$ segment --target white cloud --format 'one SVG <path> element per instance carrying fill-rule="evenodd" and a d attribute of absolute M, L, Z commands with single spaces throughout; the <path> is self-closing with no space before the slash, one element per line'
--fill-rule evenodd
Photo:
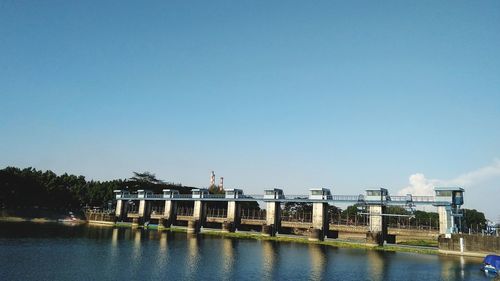
<path fill-rule="evenodd" d="M 496 159 L 492 164 L 460 175 L 455 178 L 447 180 L 437 179 L 427 179 L 423 173 L 418 173 L 414 174 L 409 177 L 409 185 L 398 192 L 399 195 L 404 195 L 408 194 L 417 195 L 434 195 L 434 186 L 449 186 L 472 187 L 476 186 L 482 182 L 495 178 L 500 177 L 500 160 Z"/>

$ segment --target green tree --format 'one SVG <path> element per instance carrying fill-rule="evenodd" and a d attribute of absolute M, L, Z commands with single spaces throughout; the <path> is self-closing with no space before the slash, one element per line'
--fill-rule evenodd
<path fill-rule="evenodd" d="M 470 228 L 473 229 L 485 229 L 486 227 L 486 219 L 484 213 L 480 212 L 475 209 L 462 209 L 463 213 L 462 223 L 462 227 L 466 230 Z"/>

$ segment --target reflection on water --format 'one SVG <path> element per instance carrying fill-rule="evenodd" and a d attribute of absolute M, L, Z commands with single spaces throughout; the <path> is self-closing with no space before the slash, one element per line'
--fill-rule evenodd
<path fill-rule="evenodd" d="M 200 256 L 199 251 L 199 243 L 200 239 L 198 235 L 196 234 L 188 234 L 186 235 L 187 239 L 187 249 L 186 262 L 185 260 L 186 266 L 186 275 L 190 280 L 194 280 L 196 276 L 195 274 L 198 269 L 199 260 Z"/>
<path fill-rule="evenodd" d="M 170 256 L 168 250 L 168 233 L 164 232 L 156 233 L 158 235 L 150 236 L 151 241 L 152 240 L 158 239 L 158 245 L 156 253 L 156 257 L 149 259 L 148 260 L 154 279 L 160 279 L 163 271 L 165 270 L 165 265 L 169 263 Z"/>
<path fill-rule="evenodd" d="M 232 239 L 223 239 L 222 241 L 223 251 L 223 255 L 221 260 L 222 262 L 222 269 L 223 279 L 226 280 L 230 280 L 234 279 L 233 276 L 233 270 L 235 266 L 236 262 L 236 258 L 234 252 L 235 252 L 236 240 Z"/>
<path fill-rule="evenodd" d="M 393 253 L 355 249 L 345 249 L 313 244 L 281 243 L 275 241 L 241 240 L 140 229 L 82 226 L 71 227 L 47 224 L 0 223 L 0 280 L 185 280 L 371 280 L 489 280 L 478 270 L 482 259 L 475 259 L 405 253 Z"/>
<path fill-rule="evenodd" d="M 322 245 L 313 244 L 308 246 L 310 260 L 311 274 L 311 279 L 316 280 L 321 280 L 325 279 L 324 273 L 327 267 L 328 261 L 328 256 L 326 253 L 326 248 Z"/>
<path fill-rule="evenodd" d="M 112 231 L 111 241 L 112 249 L 116 249 L 118 244 L 118 234 L 119 232 L 118 228 L 114 228 Z"/>
<path fill-rule="evenodd" d="M 167 233 L 165 232 L 161 232 L 159 240 L 159 246 L 158 257 L 161 257 L 168 254 L 167 249 Z"/>
<path fill-rule="evenodd" d="M 277 266 L 279 257 L 279 249 L 274 241 L 263 240 L 261 244 L 262 246 L 262 260 L 263 276 L 267 280 L 271 280 L 275 279 Z"/>
<path fill-rule="evenodd" d="M 381 281 L 386 279 L 385 273 L 387 272 L 387 265 L 388 267 L 387 261 L 385 257 L 388 254 L 380 251 L 366 251 L 366 255 L 369 263 L 369 271 L 368 271 L 373 281 Z"/>
<path fill-rule="evenodd" d="M 135 229 L 130 229 L 131 234 L 132 232 L 133 238 L 133 246 L 131 255 L 130 259 L 130 267 L 134 270 L 132 271 L 136 272 L 140 271 L 142 262 L 142 256 L 141 247 L 142 245 L 141 240 L 142 234 L 142 230 L 137 228 L 133 228 Z"/>
<path fill-rule="evenodd" d="M 440 256 L 439 258 L 441 266 L 441 271 L 440 269 L 442 279 L 451 280 L 469 280 L 475 276 L 474 272 L 470 272 L 471 265 L 475 265 L 477 271 L 479 271 L 479 266 L 483 259 L 475 258 L 456 257 L 448 256 Z"/>

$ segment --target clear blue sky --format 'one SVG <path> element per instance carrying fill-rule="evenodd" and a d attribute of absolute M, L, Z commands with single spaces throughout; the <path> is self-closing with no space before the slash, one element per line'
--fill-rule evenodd
<path fill-rule="evenodd" d="M 224 178 L 227 186 L 244 188 L 250 193 L 260 192 L 266 187 L 284 187 L 287 193 L 302 193 L 311 187 L 331 187 L 338 194 L 358 194 L 367 187 L 384 186 L 394 193 L 408 185 L 408 176 L 423 172 L 427 178 L 448 180 L 489 165 L 500 157 L 500 1 L 279 1 L 147 1 L 4 1 L 0 3 L 0 166 L 33 167 L 77 174 L 99 180 L 130 177 L 133 171 L 151 171 L 162 179 L 197 186 L 207 186 L 211 169 Z M 493 220 L 500 215 L 499 201 L 500 177 L 467 186 L 467 207 L 483 208 Z"/>

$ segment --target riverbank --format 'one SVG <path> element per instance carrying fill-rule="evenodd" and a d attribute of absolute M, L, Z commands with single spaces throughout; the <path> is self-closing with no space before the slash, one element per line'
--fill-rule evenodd
<path fill-rule="evenodd" d="M 33 208 L 29 209 L 12 210 L 2 209 L 0 212 L 0 222 L 21 222 L 44 223 L 57 223 L 69 218 L 69 211 L 65 211 L 63 212 Z M 87 221 L 77 213 L 74 213 L 76 220 L 71 222 L 78 223 L 86 223 Z"/>
<path fill-rule="evenodd" d="M 402 247 L 394 245 L 376 246 L 364 243 L 343 241 L 337 241 L 328 239 L 324 241 L 312 241 L 305 237 L 275 236 L 265 236 L 261 234 L 243 233 L 236 232 L 234 233 L 228 232 L 210 231 L 201 232 L 202 235 L 208 235 L 244 239 L 269 240 L 274 241 L 299 243 L 314 244 L 325 245 L 344 248 L 369 249 L 371 250 L 395 252 L 407 252 L 423 254 L 439 254 L 438 249 L 428 249 L 413 247 Z"/>

